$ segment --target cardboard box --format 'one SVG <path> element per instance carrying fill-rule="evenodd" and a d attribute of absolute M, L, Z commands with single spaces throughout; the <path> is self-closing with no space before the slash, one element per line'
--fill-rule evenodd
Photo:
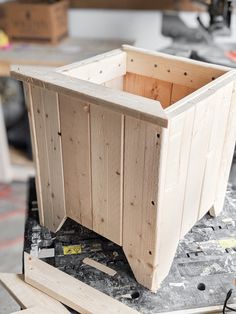
<path fill-rule="evenodd" d="M 0 8 L 0 27 L 7 33 L 11 40 L 50 42 L 54 44 L 67 35 L 68 31 L 68 22 L 67 18 L 68 2 L 67 0 L 55 1 L 52 3 L 47 3 L 50 1 L 33 1 L 26 0 L 22 1 L 12 1 L 3 4 Z"/>

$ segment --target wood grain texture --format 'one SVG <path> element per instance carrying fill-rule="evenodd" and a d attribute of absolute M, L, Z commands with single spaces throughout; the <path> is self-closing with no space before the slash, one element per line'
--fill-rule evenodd
<path fill-rule="evenodd" d="M 71 308 L 81 313 L 92 314 L 102 314 L 106 313 L 108 308 L 110 314 L 133 313 L 138 313 L 138 312 L 105 294 L 76 279 L 71 276 L 36 258 L 32 257 L 25 253 L 24 257 L 25 259 L 25 279 L 28 283 Z"/>
<path fill-rule="evenodd" d="M 23 83 L 25 99 L 28 115 L 28 117 L 30 128 L 31 141 L 32 149 L 34 164 L 36 168 L 36 173 L 35 182 L 37 194 L 37 200 L 39 211 L 39 219 L 41 224 L 44 225 L 44 210 L 42 196 L 43 198 L 42 191 L 42 186 L 40 174 L 40 165 L 38 149 L 36 135 L 37 137 L 37 134 L 35 126 L 35 117 L 33 111 L 32 92 L 32 86 L 29 85 L 31 84 Z"/>
<path fill-rule="evenodd" d="M 171 99 L 170 103 L 172 104 L 180 100 L 186 96 L 190 94 L 195 91 L 195 89 L 190 87 L 178 84 L 174 83 L 176 84 L 173 84 L 171 94 Z"/>
<path fill-rule="evenodd" d="M 6 289 L 10 294 L 22 308 L 27 309 L 27 308 L 42 307 L 45 309 L 47 309 L 59 314 L 69 314 L 69 312 L 61 303 L 33 287 L 25 282 L 24 281 L 23 275 L 21 275 L 10 273 L 0 273 L 0 281 Z"/>
<path fill-rule="evenodd" d="M 123 248 L 127 258 L 137 280 L 150 289 L 156 289 L 153 279 L 154 271 L 157 265 L 155 265 L 156 248 L 157 216 L 157 200 L 158 180 L 160 133 L 162 129 L 158 126 L 140 121 L 126 116 L 125 123 L 125 139 L 124 172 L 124 207 L 123 230 Z"/>
<path fill-rule="evenodd" d="M 191 132 L 193 127 L 194 113 L 194 108 L 189 108 L 186 112 L 171 120 L 169 128 L 162 136 L 161 155 L 160 163 L 159 167 L 160 171 L 159 176 L 158 207 L 158 229 L 156 237 L 157 252 L 156 263 L 158 267 L 156 272 L 155 281 L 156 286 L 159 286 L 163 279 L 167 276 L 173 260 L 178 244 L 180 238 L 185 187 L 187 176 L 188 164 L 191 141 L 192 141 Z"/>
<path fill-rule="evenodd" d="M 92 188 L 93 210 L 93 230 L 120 245 L 122 244 L 122 223 L 123 193 L 122 187 L 123 181 L 123 123 L 124 117 L 121 115 L 108 110 L 101 109 L 99 106 L 91 105 L 90 111 L 91 113 L 91 137 L 92 173 Z"/>
<path fill-rule="evenodd" d="M 93 224 L 91 195 L 91 186 L 90 135 L 90 105 L 78 99 L 61 94 L 59 96 L 60 116 L 63 162 L 65 186 L 65 197 L 67 216 L 87 227 L 92 229 Z"/>
<path fill-rule="evenodd" d="M 57 314 L 57 312 L 56 312 L 52 309 L 49 310 L 45 308 L 41 307 L 34 307 L 32 308 L 23 310 L 12 313 L 10 314 Z"/>
<path fill-rule="evenodd" d="M 37 142 L 37 151 L 39 162 L 39 174 L 41 185 L 42 199 L 44 215 L 44 224 L 52 231 L 57 231 L 63 223 L 66 217 L 64 193 L 64 184 L 62 162 L 61 142 L 59 134 L 60 132 L 60 126 L 59 117 L 58 102 L 56 93 L 32 86 L 31 91 L 32 95 L 33 109 Z"/>
<path fill-rule="evenodd" d="M 109 267 L 105 265 L 90 258 L 84 258 L 83 261 L 83 263 L 97 269 L 98 270 L 99 270 L 104 273 L 108 274 L 110 276 L 114 276 L 118 273 L 116 271 Z"/>
<path fill-rule="evenodd" d="M 170 82 L 164 81 L 149 77 L 128 72 L 125 76 L 124 90 L 130 93 L 148 98 L 155 100 L 158 100 L 161 104 L 163 108 L 165 108 L 169 106 L 171 102 L 172 83 Z"/>
<path fill-rule="evenodd" d="M 52 204 L 53 215 L 52 216 L 52 231 L 56 231 L 60 229 L 66 218 L 65 199 L 64 180 L 62 158 L 61 138 L 60 135 L 61 131 L 60 126 L 60 117 L 58 100 L 58 96 L 56 93 L 46 90 L 44 90 L 42 94 L 42 101 L 44 106 L 45 120 L 45 125 L 46 137 L 48 160 L 49 164 L 50 180 L 50 185 Z"/>

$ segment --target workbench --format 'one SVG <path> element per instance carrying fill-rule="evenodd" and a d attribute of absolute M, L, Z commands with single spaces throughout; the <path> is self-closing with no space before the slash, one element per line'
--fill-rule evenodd
<path fill-rule="evenodd" d="M 0 77 L 10 77 L 10 68 L 12 64 L 23 65 L 28 65 L 52 67 L 58 67 L 81 60 L 85 59 L 91 56 L 99 54 L 106 51 L 118 48 L 125 43 L 132 43 L 127 41 L 107 39 L 99 39 L 71 38 L 67 38 L 57 45 L 55 46 L 46 44 L 26 43 L 15 43 L 10 46 L 10 48 L 0 50 Z M 9 152 L 2 109 L 0 102 L 0 182 L 8 182 L 14 179 L 19 180 L 24 179 L 29 176 L 34 174 L 34 170 L 32 166 L 23 167 L 15 166 L 15 164 L 12 168 Z"/>

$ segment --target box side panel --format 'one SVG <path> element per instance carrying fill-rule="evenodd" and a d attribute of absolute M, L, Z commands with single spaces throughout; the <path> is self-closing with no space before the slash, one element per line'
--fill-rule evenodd
<path fill-rule="evenodd" d="M 158 79 L 171 82 L 189 87 L 195 89 L 197 89 L 203 86 L 227 72 L 227 70 L 222 67 L 192 61 L 185 58 L 178 58 L 164 54 L 158 54 L 156 55 L 136 50 L 132 49 L 125 50 L 127 53 L 127 72 L 135 73 L 138 74 Z"/>
<path fill-rule="evenodd" d="M 170 105 L 171 105 L 175 103 L 183 98 L 188 95 L 194 92 L 195 90 L 195 89 L 190 87 L 178 84 L 173 83 L 171 94 L 171 98 Z"/>
<path fill-rule="evenodd" d="M 44 225 L 54 232 L 60 228 L 66 217 L 65 207 L 64 184 L 62 162 L 61 139 L 59 135 L 61 131 L 60 130 L 59 112 L 58 103 L 58 97 L 57 93 L 42 89 L 39 87 L 32 86 L 32 96 L 33 110 L 38 151 L 40 178 L 44 216 Z"/>
<path fill-rule="evenodd" d="M 59 94 L 59 101 L 61 125 L 61 131 L 62 147 L 64 172 L 65 188 L 65 195 L 67 215 L 71 218 L 85 226 L 92 229 L 93 224 L 92 219 L 91 190 L 91 169 L 90 136 L 90 106 L 89 104 L 72 97 L 61 94 Z"/>
<path fill-rule="evenodd" d="M 66 1 L 60 1 L 50 6 L 50 16 L 51 32 L 53 39 L 56 40 L 63 37 L 63 36 L 67 35 L 68 31 L 68 2 Z"/>
<path fill-rule="evenodd" d="M 158 189 L 160 142 L 162 129 L 159 126 L 130 117 L 126 116 L 125 121 L 124 177 L 124 206 L 123 229 L 123 248 L 130 265 L 138 282 L 153 290 L 153 276 L 156 267 L 155 263 L 156 245 L 156 237 L 158 225 L 157 222 L 157 193 Z"/>
<path fill-rule="evenodd" d="M 25 98 L 28 114 L 29 123 L 30 127 L 30 131 L 32 148 L 34 164 L 36 169 L 36 177 L 35 179 L 37 196 L 37 200 L 39 211 L 40 224 L 44 226 L 44 212 L 42 196 L 42 186 L 40 174 L 40 166 L 38 148 L 38 144 L 36 136 L 36 130 L 34 114 L 33 108 L 31 88 L 32 90 L 32 88 L 30 84 L 25 83 L 23 84 L 24 88 L 24 92 Z"/>
<path fill-rule="evenodd" d="M 124 116 L 109 110 L 106 110 L 98 106 L 92 104 L 90 108 L 91 120 L 91 149 L 92 171 L 92 189 L 93 211 L 93 230 L 118 244 L 122 244 L 122 219 L 123 197 L 123 146 Z"/>
<path fill-rule="evenodd" d="M 213 211 L 213 214 L 218 214 L 222 210 L 224 202 L 225 193 L 227 186 L 231 165 L 234 152 L 235 143 L 236 137 L 236 85 L 234 84 L 231 101 L 230 110 L 227 122 L 226 130 L 223 147 L 222 151 L 221 160 L 220 166 L 217 179 L 217 186 L 215 192 L 215 199 Z"/>
<path fill-rule="evenodd" d="M 216 187 L 220 179 L 220 168 L 222 163 L 221 159 L 224 151 L 224 145 L 226 138 L 226 132 L 228 124 L 228 120 L 230 111 L 230 106 L 232 93 L 234 82 L 232 82 L 227 85 L 223 87 L 216 91 L 212 97 L 209 97 L 209 102 L 212 102 L 214 107 L 212 109 L 213 123 L 206 157 L 206 161 L 202 186 L 201 198 L 198 216 L 198 220 L 214 205 L 215 201 L 216 191 Z M 226 186 L 224 187 L 220 193 L 224 195 Z M 230 168 L 230 161 L 227 163 Z"/>
<path fill-rule="evenodd" d="M 160 101 L 161 104 L 163 108 L 164 108 L 168 107 L 171 103 L 172 85 L 174 85 L 170 82 L 165 81 L 154 78 L 151 78 L 146 76 L 130 73 L 129 72 L 125 75 L 125 79 L 124 90 L 133 94 L 138 95 L 152 99 Z"/>
<path fill-rule="evenodd" d="M 103 84 L 104 86 L 115 89 L 123 91 L 124 89 L 124 84 L 125 76 L 123 75 L 121 76 L 119 76 L 115 78 L 104 83 Z"/>

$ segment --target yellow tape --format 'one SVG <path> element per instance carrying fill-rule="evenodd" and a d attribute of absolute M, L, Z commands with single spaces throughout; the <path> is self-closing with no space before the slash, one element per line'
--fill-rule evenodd
<path fill-rule="evenodd" d="M 228 238 L 230 239 L 223 239 L 218 241 L 219 245 L 223 248 L 225 249 L 228 248 L 232 248 L 236 247 L 236 239 L 232 238 Z"/>
<path fill-rule="evenodd" d="M 72 245 L 70 246 L 63 246 L 63 251 L 64 255 L 71 255 L 80 254 L 82 251 L 82 246 L 80 245 Z"/>

